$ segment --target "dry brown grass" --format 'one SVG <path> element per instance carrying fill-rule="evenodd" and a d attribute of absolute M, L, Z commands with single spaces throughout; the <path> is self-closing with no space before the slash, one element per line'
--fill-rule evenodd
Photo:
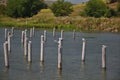
<path fill-rule="evenodd" d="M 76 16 L 80 15 L 80 12 L 82 12 L 86 4 L 75 4 L 77 5 L 73 5 L 73 12 L 69 15 L 72 16 Z"/>

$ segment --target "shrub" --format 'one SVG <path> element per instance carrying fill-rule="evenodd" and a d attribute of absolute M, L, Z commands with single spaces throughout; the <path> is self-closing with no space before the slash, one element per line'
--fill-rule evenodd
<path fill-rule="evenodd" d="M 108 2 L 112 3 L 117 2 L 117 0 L 111 0 Z"/>
<path fill-rule="evenodd" d="M 120 3 L 118 3 L 117 6 L 117 15 L 120 16 Z"/>
<path fill-rule="evenodd" d="M 48 5 L 44 4 L 43 0 L 8 0 L 8 2 L 6 10 L 6 14 L 11 17 L 17 17 L 15 18 L 20 17 L 30 17 L 34 15 L 35 13 L 36 15 L 38 11 L 43 8 L 46 8 L 47 6 Z"/>
<path fill-rule="evenodd" d="M 99 17 L 104 16 L 105 12 L 106 12 L 107 8 L 106 4 L 100 0 L 90 0 L 87 4 L 86 8 L 85 9 L 86 14 L 89 16 L 95 17 Z"/>
<path fill-rule="evenodd" d="M 6 9 L 5 5 L 2 5 L 1 3 L 0 8 L 0 14 L 4 14 L 5 12 L 5 7 Z"/>
<path fill-rule="evenodd" d="M 99 18 L 97 17 L 113 17 L 111 16 L 115 15 L 115 11 L 114 10 L 109 8 L 102 0 L 89 0 L 87 4 L 86 5 L 85 9 L 84 10 L 84 14 L 87 16 Z"/>
<path fill-rule="evenodd" d="M 52 4 L 50 8 L 56 17 L 57 16 L 67 16 L 73 11 L 72 6 L 72 4 L 71 3 L 66 1 L 65 3 L 63 0 L 58 0 L 58 1 Z"/>
<path fill-rule="evenodd" d="M 105 14 L 104 16 L 109 18 L 113 16 L 116 16 L 116 12 L 112 9 L 108 9 Z"/>

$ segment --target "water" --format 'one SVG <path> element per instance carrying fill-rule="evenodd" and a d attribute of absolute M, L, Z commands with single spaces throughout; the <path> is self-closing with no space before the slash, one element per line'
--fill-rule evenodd
<path fill-rule="evenodd" d="M 40 52 L 40 35 L 43 34 L 43 31 L 37 30 L 35 30 L 35 35 L 33 39 L 32 40 L 32 63 L 31 65 L 27 63 L 26 59 L 24 57 L 23 50 L 20 39 L 21 35 L 21 30 L 15 30 L 14 37 L 13 35 L 11 43 L 12 49 L 10 56 L 9 54 L 10 64 L 10 68 L 7 70 L 4 66 L 4 56 L 3 52 L 4 32 L 4 28 L 1 28 L 0 31 L 0 80 L 120 80 L 120 34 L 118 33 L 84 33 L 78 32 L 76 33 L 76 37 L 75 41 L 72 37 L 72 32 L 66 32 L 64 33 L 63 48 L 63 62 L 62 71 L 59 71 L 57 68 L 57 43 L 55 43 L 52 36 L 52 32 L 47 32 L 47 41 L 45 44 L 45 60 L 44 65 L 42 64 L 40 64 L 40 58 L 39 60 Z M 108 46 L 107 49 L 106 53 L 107 55 L 107 70 L 105 71 L 101 69 L 101 48 L 103 44 Z M 86 62 L 84 63 L 81 62 L 81 57 L 82 41 L 82 37 L 85 37 L 87 41 L 86 44 Z M 60 37 L 60 32 L 57 32 L 56 37 L 55 39 L 58 40 L 59 35 Z"/>
<path fill-rule="evenodd" d="M 77 4 L 89 1 L 90 0 L 66 0 L 64 1 L 68 1 L 74 4 Z"/>

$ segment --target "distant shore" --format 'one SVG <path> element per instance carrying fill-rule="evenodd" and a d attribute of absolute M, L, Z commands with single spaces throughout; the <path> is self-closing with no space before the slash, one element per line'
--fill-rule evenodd
<path fill-rule="evenodd" d="M 5 18 L 0 18 L 0 27 L 11 27 L 20 28 L 18 29 L 23 28 L 29 28 L 34 27 L 38 29 L 51 29 L 51 31 L 54 27 L 58 30 L 64 29 L 65 30 L 70 31 L 77 30 L 75 31 L 88 32 L 120 32 L 120 18 L 96 18 L 88 17 L 86 18 L 78 16 L 79 17 L 75 16 L 77 17 L 64 17 L 48 18 L 42 18 L 38 20 L 37 19 L 29 18 L 19 18 L 19 19 L 4 17 Z"/>

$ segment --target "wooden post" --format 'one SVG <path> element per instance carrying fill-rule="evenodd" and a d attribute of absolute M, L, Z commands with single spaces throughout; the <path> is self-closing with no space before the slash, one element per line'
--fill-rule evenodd
<path fill-rule="evenodd" d="M 75 30 L 73 30 L 73 39 L 75 39 Z"/>
<path fill-rule="evenodd" d="M 14 32 L 14 27 L 12 27 L 11 32 L 11 36 L 13 36 Z"/>
<path fill-rule="evenodd" d="M 61 30 L 61 38 L 63 38 L 63 32 L 65 31 Z"/>
<path fill-rule="evenodd" d="M 9 68 L 9 63 L 8 50 L 8 42 L 6 41 L 3 45 L 4 50 L 4 54 L 5 66 L 7 68 Z"/>
<path fill-rule="evenodd" d="M 22 31 L 21 38 L 21 43 L 24 44 L 25 33 L 26 32 Z"/>
<path fill-rule="evenodd" d="M 28 62 L 31 63 L 32 61 L 32 42 L 30 40 L 28 43 Z"/>
<path fill-rule="evenodd" d="M 11 52 L 11 41 L 10 32 L 8 32 L 8 52 Z"/>
<path fill-rule="evenodd" d="M 106 46 L 104 45 L 102 45 L 102 68 L 105 69 L 106 69 Z"/>
<path fill-rule="evenodd" d="M 30 38 L 32 38 L 33 34 L 33 29 L 31 27 L 30 32 Z"/>
<path fill-rule="evenodd" d="M 25 32 L 25 37 L 27 37 L 27 29 L 25 29 L 24 34 Z"/>
<path fill-rule="evenodd" d="M 82 38 L 83 43 L 82 50 L 82 61 L 85 62 L 85 49 L 86 44 L 85 40 L 86 42 L 85 38 Z"/>
<path fill-rule="evenodd" d="M 61 71 L 62 67 L 62 38 L 59 38 L 58 45 L 58 69 L 60 69 Z"/>
<path fill-rule="evenodd" d="M 32 31 L 33 35 L 32 33 L 33 37 L 35 33 L 34 29 L 35 31 L 35 27 L 32 28 Z"/>
<path fill-rule="evenodd" d="M 41 47 L 40 60 L 42 62 L 44 62 L 44 37 L 45 36 L 41 35 Z"/>
<path fill-rule="evenodd" d="M 46 34 L 47 36 L 46 30 L 44 30 L 44 42 L 48 41 L 47 40 Z"/>
<path fill-rule="evenodd" d="M 24 55 L 26 58 L 27 54 L 27 37 L 25 37 L 24 40 Z"/>
<path fill-rule="evenodd" d="M 5 42 L 7 39 L 7 34 L 8 36 L 7 31 L 8 31 L 6 27 L 5 29 Z"/>
<path fill-rule="evenodd" d="M 53 36 L 55 39 L 55 28 L 53 28 Z"/>

